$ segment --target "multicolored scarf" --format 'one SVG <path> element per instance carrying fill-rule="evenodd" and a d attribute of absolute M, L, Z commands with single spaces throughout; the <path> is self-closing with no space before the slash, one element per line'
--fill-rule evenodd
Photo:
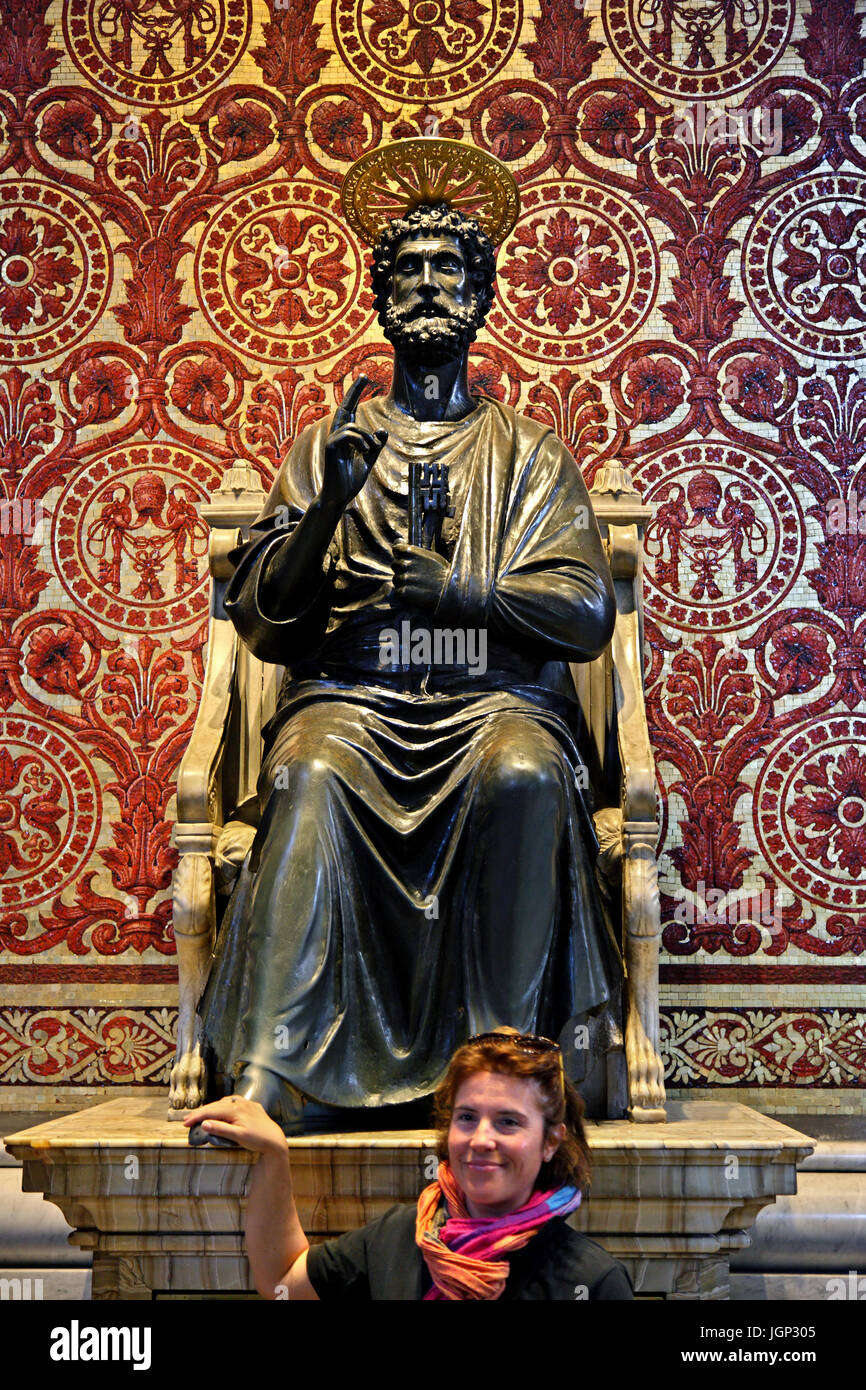
<path fill-rule="evenodd" d="M 447 1163 L 439 1164 L 437 1179 L 423 1190 L 417 1202 L 416 1239 L 433 1280 L 433 1287 L 425 1296 L 425 1300 L 496 1300 L 504 1290 L 510 1267 L 506 1256 L 526 1245 L 552 1217 L 566 1216 L 580 1205 L 581 1194 L 575 1187 L 564 1186 L 544 1192 L 534 1191 L 525 1205 L 501 1217 L 474 1219 L 468 1212 L 464 1197 Z M 437 1217 L 444 1202 L 444 1220 Z"/>

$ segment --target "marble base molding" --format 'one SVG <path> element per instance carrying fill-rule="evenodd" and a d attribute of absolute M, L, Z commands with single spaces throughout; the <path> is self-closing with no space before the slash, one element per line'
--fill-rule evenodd
<path fill-rule="evenodd" d="M 7 1149 L 23 1162 L 23 1187 L 57 1205 L 73 1230 L 70 1242 L 93 1253 L 93 1299 L 147 1299 L 162 1296 L 253 1291 L 243 1244 L 243 1214 L 246 1188 L 254 1155 L 188 1147 L 185 1129 L 166 1120 L 164 1096 L 115 1099 L 7 1137 Z M 671 1299 L 728 1299 L 730 1254 L 748 1244 L 748 1232 L 761 1208 L 796 1192 L 796 1166 L 814 1147 L 808 1137 L 743 1105 L 688 1101 L 668 1108 L 668 1123 L 636 1126 L 626 1121 L 589 1123 L 587 1129 L 593 1160 L 593 1188 L 572 1222 L 624 1262 L 638 1296 Z M 289 1140 L 300 1218 L 312 1242 L 367 1223 L 397 1201 L 412 1203 L 436 1170 L 431 1131 L 307 1135 Z"/>

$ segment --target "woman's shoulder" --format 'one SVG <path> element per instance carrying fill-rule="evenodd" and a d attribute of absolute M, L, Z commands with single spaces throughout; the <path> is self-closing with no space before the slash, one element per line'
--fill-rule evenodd
<path fill-rule="evenodd" d="M 365 1229 L 372 1235 L 387 1239 L 405 1237 L 408 1233 L 414 1242 L 417 1207 L 412 1204 L 395 1204 L 387 1209 L 378 1217 L 369 1223 Z"/>
<path fill-rule="evenodd" d="M 310 1247 L 307 1257 L 307 1276 L 320 1299 L 353 1299 L 359 1301 L 418 1298 L 419 1268 L 420 1257 L 414 1242 L 415 1209 L 412 1205 L 390 1207 L 363 1226 Z"/>
<path fill-rule="evenodd" d="M 510 1297 L 563 1301 L 632 1300 L 634 1296 L 628 1276 L 623 1266 L 595 1241 L 567 1225 L 564 1218 L 553 1218 L 524 1249 L 512 1258 L 512 1276 L 509 1281 Z"/>
<path fill-rule="evenodd" d="M 559 1237 L 564 1260 L 575 1277 L 574 1282 L 579 1291 L 574 1294 L 574 1298 L 605 1299 L 633 1299 L 634 1295 L 629 1278 L 623 1265 L 606 1251 L 601 1245 L 583 1233 L 573 1229 L 563 1221 L 559 1225 Z"/>

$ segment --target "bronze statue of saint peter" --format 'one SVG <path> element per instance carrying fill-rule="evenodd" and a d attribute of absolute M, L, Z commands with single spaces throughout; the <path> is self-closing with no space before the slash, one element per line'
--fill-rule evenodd
<path fill-rule="evenodd" d="M 373 251 L 373 285 L 380 324 L 395 353 L 389 394 L 361 400 L 365 381 L 356 381 L 333 416 L 304 429 L 287 455 L 260 517 L 235 559 L 225 610 L 256 656 L 287 668 L 276 713 L 265 730 L 257 835 L 225 915 L 200 1015 L 217 1069 L 291 1131 L 302 1129 L 304 1101 L 340 1108 L 393 1105 L 430 1094 L 459 1043 L 502 1023 L 556 1037 L 572 1019 L 600 1010 L 616 991 L 623 969 L 600 905 L 593 872 L 597 851 L 578 745 L 577 708 L 568 664 L 596 658 L 611 638 L 615 615 L 611 577 L 584 483 L 571 453 L 547 426 L 469 391 L 467 353 L 494 299 L 495 252 L 479 222 L 444 203 L 419 206 L 385 224 Z"/>

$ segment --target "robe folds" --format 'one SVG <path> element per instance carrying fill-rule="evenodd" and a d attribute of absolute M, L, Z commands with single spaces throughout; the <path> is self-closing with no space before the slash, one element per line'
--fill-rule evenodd
<path fill-rule="evenodd" d="M 312 1099 L 333 1106 L 384 1105 L 412 1100 L 435 1089 L 455 1048 L 471 1034 L 503 1023 L 557 1037 L 573 1017 L 601 1008 L 618 988 L 622 966 L 594 884 L 595 841 L 580 749 L 581 730 L 568 663 L 594 659 L 610 640 L 615 614 L 611 577 L 584 482 L 571 454 L 547 427 L 486 398 L 458 422 L 416 422 L 385 397 L 361 403 L 355 418 L 362 428 L 387 430 L 388 439 L 362 491 L 348 504 L 323 566 L 292 611 L 268 611 L 260 587 L 265 568 L 321 489 L 329 418 L 306 428 L 292 447 L 247 543 L 236 551 L 225 610 L 256 656 L 286 668 L 276 713 L 265 728 L 257 836 L 226 909 L 201 1010 L 205 1035 L 221 1071 L 236 1076 L 247 1062 L 273 1070 Z M 408 539 L 408 476 L 417 459 L 446 464 L 454 515 L 444 522 L 439 547 L 447 562 L 445 586 L 435 614 L 407 607 L 393 591 L 393 546 Z M 435 647 L 443 629 L 452 640 Z"/>

